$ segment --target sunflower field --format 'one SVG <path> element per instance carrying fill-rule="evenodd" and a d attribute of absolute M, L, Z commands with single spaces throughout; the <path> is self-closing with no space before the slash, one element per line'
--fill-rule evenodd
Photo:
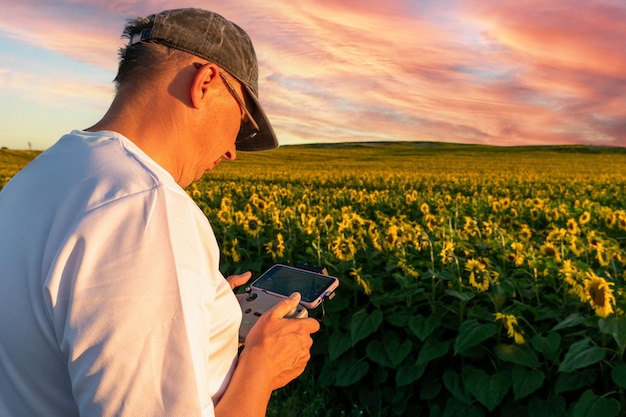
<path fill-rule="evenodd" d="M 271 152 L 239 153 L 236 162 L 225 163 L 186 190 L 211 221 L 222 250 L 222 268 L 225 275 L 251 270 L 255 277 L 275 263 L 295 265 L 301 262 L 324 267 L 341 282 L 335 297 L 311 313 L 324 323 L 315 337 L 312 359 L 304 375 L 273 395 L 268 416 L 534 416 L 626 416 L 626 323 L 624 293 L 626 274 L 626 149 L 569 146 L 504 148 L 481 146 L 408 143 L 386 144 L 286 146 Z"/>

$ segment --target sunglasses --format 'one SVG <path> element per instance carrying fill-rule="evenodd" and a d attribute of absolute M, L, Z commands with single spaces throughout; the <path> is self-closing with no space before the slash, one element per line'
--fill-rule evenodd
<path fill-rule="evenodd" d="M 244 142 L 253 138 L 258 134 L 260 130 L 259 126 L 246 106 L 245 103 L 223 73 L 218 73 L 239 105 L 245 115 L 242 119 L 242 123 L 236 140 L 236 143 Z"/>

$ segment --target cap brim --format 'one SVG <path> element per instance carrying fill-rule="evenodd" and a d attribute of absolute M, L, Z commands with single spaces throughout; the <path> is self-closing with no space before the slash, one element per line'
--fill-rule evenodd
<path fill-rule="evenodd" d="M 236 142 L 236 149 L 239 151 L 256 151 L 276 149 L 279 145 L 278 140 L 269 121 L 264 112 L 256 96 L 250 88 L 244 83 L 241 84 L 245 88 L 248 97 L 251 101 L 251 114 L 259 126 L 259 132 L 252 138 L 245 140 Z"/>

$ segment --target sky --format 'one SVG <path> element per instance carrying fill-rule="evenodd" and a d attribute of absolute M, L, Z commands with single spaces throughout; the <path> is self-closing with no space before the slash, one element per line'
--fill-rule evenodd
<path fill-rule="evenodd" d="M 117 71 L 118 49 L 125 44 L 120 36 L 127 19 L 178 7 L 199 7 L 215 11 L 244 28 L 252 39 L 259 60 L 259 97 L 282 145 L 339 142 L 427 141 L 510 146 L 579 144 L 626 147 L 626 1 L 622 0 L 281 0 L 47 0 L 0 0 L 0 148 L 45 150 L 66 132 L 94 125 L 106 111 L 114 95 L 113 79 Z"/>

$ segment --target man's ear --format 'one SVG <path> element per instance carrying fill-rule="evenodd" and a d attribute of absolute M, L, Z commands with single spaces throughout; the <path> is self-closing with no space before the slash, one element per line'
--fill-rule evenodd
<path fill-rule="evenodd" d="M 198 108 L 202 106 L 209 98 L 210 87 L 217 81 L 219 81 L 219 68 L 213 63 L 201 64 L 195 64 L 198 69 L 192 80 L 190 87 L 190 96 L 193 107 Z"/>

